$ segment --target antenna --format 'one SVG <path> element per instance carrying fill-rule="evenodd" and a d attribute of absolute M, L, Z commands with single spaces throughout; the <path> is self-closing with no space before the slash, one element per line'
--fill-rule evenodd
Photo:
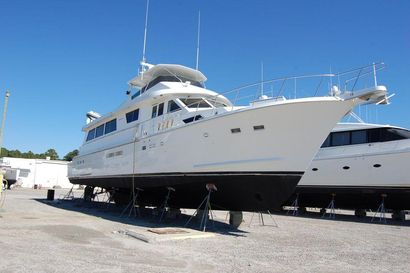
<path fill-rule="evenodd" d="M 201 14 L 199 9 L 198 17 L 198 21 L 197 38 L 197 43 L 196 60 L 196 70 L 198 70 L 199 66 L 199 59 L 200 43 L 200 16 Z"/>
<path fill-rule="evenodd" d="M 146 61 L 145 55 L 146 51 L 146 46 L 147 30 L 148 17 L 149 5 L 149 0 L 147 0 L 146 13 L 145 20 L 144 37 L 143 52 L 142 59 L 142 63 L 145 63 Z M 145 69 L 143 66 L 142 69 L 143 73 L 145 70 Z"/>
<path fill-rule="evenodd" d="M 261 61 L 261 97 L 263 97 L 264 93 L 263 84 L 264 78 L 263 79 L 264 74 L 263 76 L 264 72 L 264 68 L 263 61 Z"/>

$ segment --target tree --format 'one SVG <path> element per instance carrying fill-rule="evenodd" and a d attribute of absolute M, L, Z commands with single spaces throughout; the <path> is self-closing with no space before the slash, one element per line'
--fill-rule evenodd
<path fill-rule="evenodd" d="M 54 149 L 49 149 L 45 152 L 45 156 L 48 157 L 50 157 L 51 160 L 57 160 L 59 157 L 57 153 Z"/>
<path fill-rule="evenodd" d="M 68 153 L 64 156 L 63 160 L 68 161 L 72 161 L 73 158 L 78 155 L 79 151 L 76 149 Z"/>

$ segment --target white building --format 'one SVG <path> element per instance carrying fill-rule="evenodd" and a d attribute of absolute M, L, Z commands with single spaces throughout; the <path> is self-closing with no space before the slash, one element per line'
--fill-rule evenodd
<path fill-rule="evenodd" d="M 23 187 L 30 188 L 36 187 L 41 188 L 71 188 L 72 186 L 67 177 L 68 165 L 69 162 L 57 160 L 33 159 L 29 159 L 6 157 L 0 158 L 0 168 L 6 171 L 5 178 L 12 183 L 17 183 Z"/>

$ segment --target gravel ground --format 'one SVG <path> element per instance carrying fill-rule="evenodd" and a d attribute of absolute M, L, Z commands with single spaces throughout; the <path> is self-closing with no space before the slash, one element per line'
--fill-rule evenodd
<path fill-rule="evenodd" d="M 158 227 L 157 220 L 150 217 L 138 218 L 120 217 L 121 209 L 104 203 L 85 203 L 79 200 L 46 202 L 46 190 L 17 189 L 6 192 L 6 199 L 3 207 L 0 211 L 0 272 L 191 272 L 386 272 L 410 272 L 410 220 L 403 223 L 388 221 L 388 224 L 370 223 L 370 217 L 361 221 L 350 215 L 337 215 L 336 220 L 320 219 L 320 215 L 311 213 L 302 217 L 288 216 L 282 213 L 264 217 L 266 226 L 259 225 L 258 214 L 245 213 L 243 225 L 237 230 L 229 228 L 226 224 L 226 212 L 219 211 L 215 213 L 216 224 L 210 226 L 211 232 L 202 233 L 192 229 L 181 237 L 175 234 L 159 235 L 146 231 L 150 228 Z M 162 227 L 182 228 L 188 217 L 162 225 Z M 147 239 L 148 243 L 130 236 L 125 235 L 123 231 L 128 231 Z M 63 195 L 68 190 L 56 190 L 56 198 Z M 74 193 L 79 197 L 82 193 L 78 191 Z M 183 211 L 188 214 L 194 211 Z"/>

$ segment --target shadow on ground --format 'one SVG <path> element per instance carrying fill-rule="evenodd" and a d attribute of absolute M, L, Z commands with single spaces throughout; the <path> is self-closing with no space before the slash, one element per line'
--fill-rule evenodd
<path fill-rule="evenodd" d="M 153 228 L 162 228 L 166 227 L 179 228 L 191 228 L 196 230 L 200 230 L 200 221 L 194 217 L 190 221 L 191 215 L 182 213 L 174 219 L 171 219 L 164 217 L 160 223 L 160 215 L 154 215 L 154 209 L 148 208 L 140 209 L 139 212 L 117 206 L 113 203 L 93 201 L 86 201 L 79 198 L 75 198 L 71 200 L 59 200 L 49 201 L 45 199 L 36 198 L 35 201 L 57 208 L 86 214 L 102 218 L 107 220 L 140 227 Z M 238 237 L 244 237 L 248 232 L 233 228 L 233 227 L 226 223 L 222 222 L 224 219 L 210 219 L 206 226 L 206 231 L 208 231 L 224 235 L 228 235 Z"/>

